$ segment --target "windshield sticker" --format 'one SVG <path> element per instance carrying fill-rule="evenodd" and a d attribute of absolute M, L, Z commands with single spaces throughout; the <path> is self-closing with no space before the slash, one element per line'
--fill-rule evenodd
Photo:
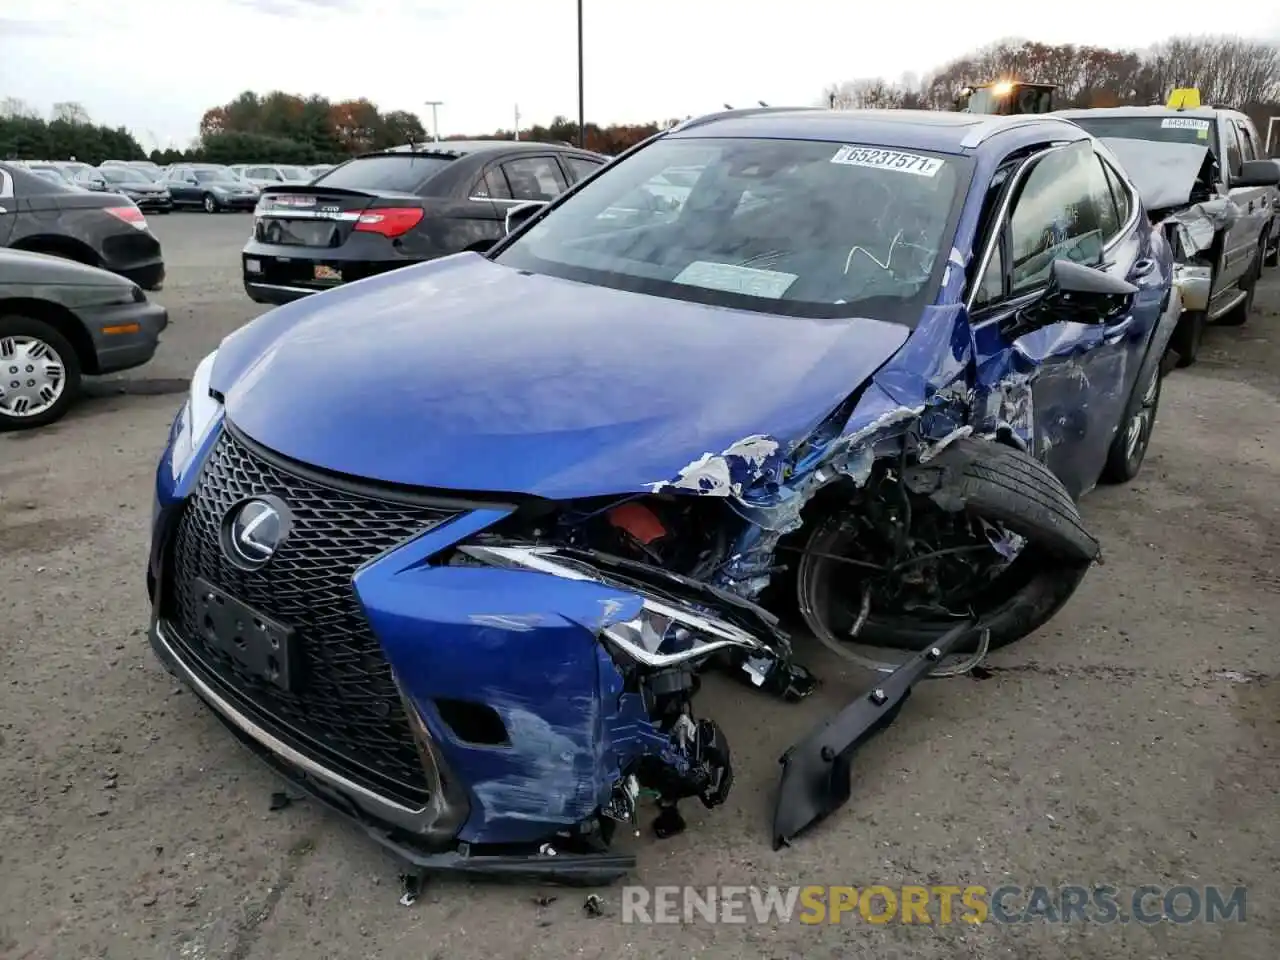
<path fill-rule="evenodd" d="M 1162 120 L 1161 127 L 1165 129 L 1191 129 L 1199 131 L 1206 137 L 1211 124 L 1210 120 L 1179 117 L 1169 117 Z"/>
<path fill-rule="evenodd" d="M 922 176 L 934 177 L 945 163 L 941 159 L 889 150 L 842 146 L 831 159 L 832 163 L 885 169 Z"/>
<path fill-rule="evenodd" d="M 779 299 L 797 279 L 798 275 L 706 261 L 693 261 L 674 278 L 672 282 L 732 293 L 769 299 Z"/>

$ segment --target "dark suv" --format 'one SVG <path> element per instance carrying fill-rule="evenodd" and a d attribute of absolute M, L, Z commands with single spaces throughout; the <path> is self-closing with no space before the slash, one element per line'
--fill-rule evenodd
<path fill-rule="evenodd" d="M 274 186 L 265 189 L 255 211 L 254 231 L 242 254 L 243 283 L 250 298 L 259 303 L 282 304 L 316 292 L 407 265 L 465 251 L 483 251 L 503 236 L 507 210 L 526 202 L 549 201 L 608 161 L 604 156 L 564 145 L 509 141 L 448 141 L 412 145 L 353 158 L 324 174 L 311 184 Z"/>

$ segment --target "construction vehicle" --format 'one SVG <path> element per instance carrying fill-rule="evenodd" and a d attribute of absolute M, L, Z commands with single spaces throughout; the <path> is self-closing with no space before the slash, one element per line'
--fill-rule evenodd
<path fill-rule="evenodd" d="M 1043 114 L 1053 111 L 1053 96 L 1057 86 L 1053 84 L 1019 81 L 1001 80 L 962 88 L 955 102 L 955 109 L 960 112 L 995 115 Z"/>

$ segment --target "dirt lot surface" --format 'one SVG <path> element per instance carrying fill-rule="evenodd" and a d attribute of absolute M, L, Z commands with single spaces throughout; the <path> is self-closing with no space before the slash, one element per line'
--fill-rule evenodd
<path fill-rule="evenodd" d="M 1103 539 L 1106 557 L 1068 608 L 1040 633 L 992 657 L 990 678 L 942 681 L 922 687 L 896 726 L 861 755 L 851 804 L 788 851 L 769 849 L 768 818 L 781 750 L 869 679 L 813 654 L 826 686 L 806 705 L 786 706 L 711 682 L 699 705 L 722 722 L 736 751 L 738 784 L 726 808 L 708 812 L 689 804 L 690 830 L 674 840 L 636 839 L 642 884 L 1020 884 L 1248 886 L 1245 923 L 877 926 L 854 915 L 838 925 L 742 924 L 642 926 L 621 923 L 619 888 L 602 889 L 603 916 L 583 912 L 584 892 L 446 882 L 431 884 L 412 908 L 398 905 L 397 867 L 362 836 L 306 801 L 270 811 L 279 783 L 158 665 L 146 643 L 145 560 L 154 462 L 190 371 L 221 337 L 259 313 L 239 287 L 238 250 L 250 227 L 246 215 L 152 217 L 171 268 L 160 295 L 174 321 L 155 363 L 102 385 L 61 424 L 34 434 L 0 437 L 0 932 L 0 957 L 135 960 L 505 957 L 1009 957 L 1269 960 L 1280 954 L 1280 643 L 1280 271 L 1270 271 L 1249 326 L 1209 331 L 1200 364 L 1168 379 L 1152 450 L 1140 478 L 1127 488 L 1098 490 L 1085 501 L 1085 517 Z"/>

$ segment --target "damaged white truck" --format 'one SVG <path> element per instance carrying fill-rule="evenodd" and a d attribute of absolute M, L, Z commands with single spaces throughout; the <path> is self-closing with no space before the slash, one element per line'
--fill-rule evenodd
<path fill-rule="evenodd" d="M 1185 312 L 1172 344 L 1182 367 L 1196 362 L 1206 324 L 1237 326 L 1246 323 L 1252 311 L 1255 288 L 1264 266 L 1275 265 L 1280 247 L 1280 189 L 1277 185 L 1276 161 L 1265 158 L 1259 133 L 1247 115 L 1235 110 L 1199 106 L 1198 96 L 1189 98 L 1190 106 L 1182 105 L 1194 91 L 1176 91 L 1169 106 L 1100 108 L 1057 112 L 1101 139 L 1120 159 L 1141 192 L 1149 214 L 1163 226 L 1175 248 Z"/>

